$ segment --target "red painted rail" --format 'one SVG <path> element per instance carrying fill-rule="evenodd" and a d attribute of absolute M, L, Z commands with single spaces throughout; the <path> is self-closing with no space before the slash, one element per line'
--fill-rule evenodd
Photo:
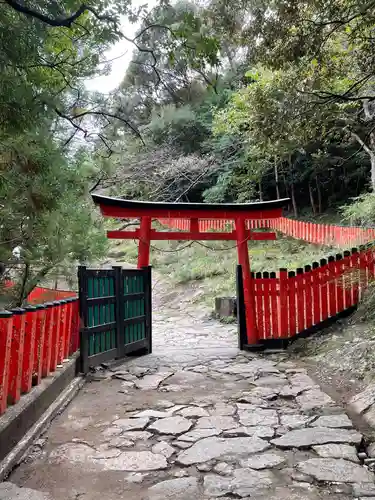
<path fill-rule="evenodd" d="M 345 248 L 362 245 L 370 241 L 375 240 L 375 229 L 369 228 L 339 226 L 324 224 L 318 224 L 280 217 L 276 219 L 247 219 L 247 229 L 261 229 L 268 228 L 276 230 L 288 236 L 315 244 Z M 233 221 L 224 219 L 207 219 L 205 220 L 199 220 L 199 231 L 203 232 L 216 231 L 229 231 L 233 229 Z M 170 228 L 185 231 L 190 229 L 190 221 L 187 219 L 171 219 L 157 219 L 161 224 Z"/>
<path fill-rule="evenodd" d="M 20 399 L 21 395 L 30 391 L 33 386 L 40 384 L 42 378 L 49 376 L 79 349 L 79 320 L 78 297 L 77 296 L 33 306 L 29 305 L 24 308 L 18 308 L 8 311 L 0 311 L 0 415 L 5 412 L 8 405 L 17 403 Z"/>

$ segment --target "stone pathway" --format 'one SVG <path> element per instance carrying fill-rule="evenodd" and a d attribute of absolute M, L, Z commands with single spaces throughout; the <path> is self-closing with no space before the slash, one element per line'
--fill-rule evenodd
<path fill-rule="evenodd" d="M 189 311 L 166 310 L 163 316 L 156 314 L 154 318 L 154 354 L 132 360 L 111 371 L 97 372 L 65 411 L 56 419 L 43 437 L 34 446 L 26 460 L 14 472 L 7 483 L 0 485 L 0 500 L 12 498 L 38 500 L 199 500 L 243 498 L 261 500 L 345 500 L 350 499 L 375 500 L 375 489 L 372 459 L 363 454 L 362 436 L 353 428 L 350 420 L 328 395 L 321 391 L 305 370 L 297 367 L 282 355 L 265 356 L 239 352 L 236 348 L 237 341 L 234 327 L 221 325 Z"/>

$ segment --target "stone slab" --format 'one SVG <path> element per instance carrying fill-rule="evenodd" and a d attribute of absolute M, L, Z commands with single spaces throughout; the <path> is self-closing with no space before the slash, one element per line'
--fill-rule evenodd
<path fill-rule="evenodd" d="M 148 427 L 148 431 L 149 430 L 156 432 L 160 434 L 175 435 L 181 434 L 187 432 L 193 426 L 193 422 L 181 416 L 170 417 L 161 419 L 156 421 Z"/>
<path fill-rule="evenodd" d="M 296 398 L 297 402 L 301 407 L 303 411 L 307 411 L 322 408 L 333 404 L 334 402 L 330 396 L 323 392 L 319 389 L 312 389 L 304 392 Z"/>
<path fill-rule="evenodd" d="M 306 448 L 315 445 L 330 443 L 342 443 L 359 445 L 362 439 L 362 435 L 356 431 L 351 430 L 313 427 L 315 428 L 308 428 L 292 430 L 282 436 L 271 441 L 276 446 L 284 448 Z"/>
<path fill-rule="evenodd" d="M 165 441 L 161 441 L 153 446 L 152 449 L 152 453 L 159 454 L 160 454 L 166 457 L 166 458 L 170 458 L 176 450 L 166 442 Z"/>
<path fill-rule="evenodd" d="M 245 468 L 249 468 L 257 470 L 260 470 L 275 467 L 280 465 L 286 461 L 286 457 L 276 453 L 270 452 L 262 454 L 256 454 L 246 459 L 240 461 L 241 467 Z"/>
<path fill-rule="evenodd" d="M 226 456 L 241 456 L 259 452 L 269 448 L 269 444 L 265 441 L 256 437 L 228 438 L 208 437 L 197 442 L 190 448 L 180 453 L 177 460 L 183 465 L 190 465 L 198 463 L 206 462 L 212 459 L 223 458 Z"/>
<path fill-rule="evenodd" d="M 359 459 L 358 457 L 356 448 L 353 446 L 345 444 L 340 444 L 330 443 L 324 445 L 314 446 L 313 449 L 320 457 L 325 458 L 339 458 L 347 460 L 354 462 L 359 463 Z"/>
<path fill-rule="evenodd" d="M 104 470 L 125 471 L 134 472 L 151 471 L 165 469 L 168 465 L 165 456 L 161 454 L 156 454 L 149 451 L 132 451 L 130 452 L 123 452 L 117 457 L 102 460 L 92 459 L 93 463 L 100 465 Z"/>
<path fill-rule="evenodd" d="M 148 493 L 147 500 L 195 500 L 199 498 L 198 481 L 196 477 L 183 477 L 174 479 L 163 481 L 149 488 Z"/>
<path fill-rule="evenodd" d="M 347 428 L 349 429 L 353 427 L 352 422 L 346 414 L 340 414 L 336 415 L 328 415 L 320 417 L 311 424 L 311 426 L 318 427 L 342 428 Z"/>
<path fill-rule="evenodd" d="M 142 378 L 135 381 L 135 385 L 138 389 L 145 390 L 153 390 L 157 389 L 162 382 L 172 375 L 172 372 L 161 372 L 154 374 L 150 375 L 146 375 Z"/>
<path fill-rule="evenodd" d="M 207 429 L 211 428 L 216 429 L 221 431 L 234 428 L 238 426 L 238 424 L 233 417 L 229 416 L 211 416 L 207 417 L 203 417 L 198 420 L 196 427 L 196 429 L 201 429 L 199 428 Z"/>
<path fill-rule="evenodd" d="M 303 473 L 313 477 L 319 481 L 350 483 L 355 483 L 368 482 L 373 483 L 374 479 L 374 475 L 364 467 L 354 463 L 342 459 L 320 458 L 313 458 L 306 461 L 298 463 L 297 469 Z"/>
<path fill-rule="evenodd" d="M 266 426 L 274 426 L 279 423 L 277 414 L 276 410 L 268 409 L 263 409 L 259 408 L 251 411 L 244 410 L 239 412 L 239 417 L 240 423 L 244 426 L 255 426 L 259 425 Z"/>
<path fill-rule="evenodd" d="M 363 413 L 366 410 L 375 403 L 375 384 L 371 384 L 366 387 L 366 389 L 360 393 L 356 395 L 350 400 L 349 404 L 352 410 L 359 414 Z"/>
<path fill-rule="evenodd" d="M 4 482 L 0 484 L 0 500 L 53 500 L 49 494 L 38 491 L 33 489 L 25 488 L 21 488 L 14 484 L 10 482 Z"/>
<path fill-rule="evenodd" d="M 131 431 L 143 431 L 148 424 L 150 420 L 147 416 L 143 418 L 128 418 L 115 420 L 112 424 L 116 427 L 120 428 L 122 432 Z"/>
<path fill-rule="evenodd" d="M 213 436 L 215 436 L 219 435 L 220 431 L 219 429 L 213 428 L 206 429 L 202 428 L 203 429 L 194 429 L 186 433 L 179 436 L 178 439 L 179 441 L 194 442 L 195 442 L 201 439 Z"/>

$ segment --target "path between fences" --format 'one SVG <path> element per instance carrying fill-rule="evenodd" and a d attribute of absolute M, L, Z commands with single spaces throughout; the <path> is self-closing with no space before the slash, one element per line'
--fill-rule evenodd
<path fill-rule="evenodd" d="M 125 362 L 112 371 L 104 370 L 92 374 L 89 381 L 65 411 L 55 420 L 42 438 L 33 446 L 24 462 L 13 472 L 8 483 L 0 484 L 0 499 L 35 500 L 142 500 L 181 500 L 247 498 L 262 500 L 370 499 L 375 497 L 374 474 L 357 458 L 363 438 L 354 428 L 342 409 L 301 369 L 281 355 L 262 356 L 238 351 L 235 327 L 221 324 L 207 318 L 206 313 L 190 304 L 195 291 L 188 290 L 179 304 L 176 290 L 156 279 L 153 323 L 154 351 L 151 355 Z"/>

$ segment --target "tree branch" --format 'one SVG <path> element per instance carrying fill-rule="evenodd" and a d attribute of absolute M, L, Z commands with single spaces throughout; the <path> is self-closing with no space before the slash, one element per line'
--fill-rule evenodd
<path fill-rule="evenodd" d="M 66 27 L 70 28 L 75 21 L 84 13 L 87 11 L 91 12 L 96 18 L 100 20 L 109 21 L 113 23 L 117 26 L 116 20 L 106 15 L 101 15 L 92 7 L 84 3 L 80 6 L 76 12 L 67 17 L 63 18 L 52 18 L 45 15 L 40 12 L 33 10 L 22 4 L 14 0 L 4 0 L 9 6 L 18 12 L 38 20 L 44 23 L 54 27 Z"/>
<path fill-rule="evenodd" d="M 372 151 L 366 144 L 358 134 L 349 129 L 349 127 L 344 127 L 344 130 L 347 130 L 353 138 L 355 138 L 358 143 L 360 144 L 363 149 L 370 157 L 370 158 L 374 158 L 375 156 L 375 152 Z"/>

